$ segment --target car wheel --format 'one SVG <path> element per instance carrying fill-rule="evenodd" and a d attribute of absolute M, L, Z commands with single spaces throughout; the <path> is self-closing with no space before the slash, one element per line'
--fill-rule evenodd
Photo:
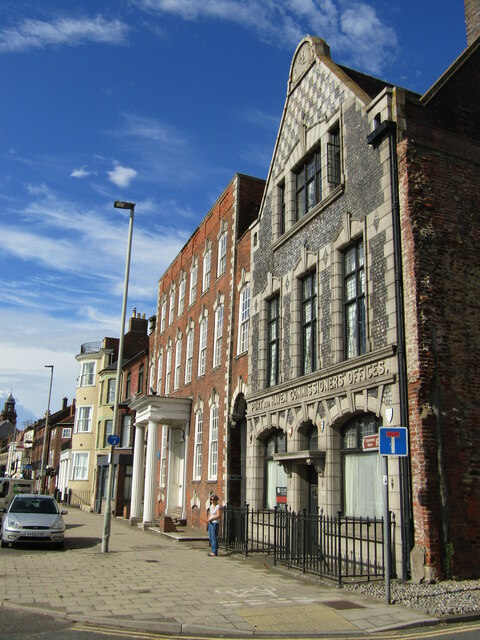
<path fill-rule="evenodd" d="M 62 542 L 55 542 L 54 544 L 54 548 L 58 550 L 60 550 L 64 548 L 64 541 L 60 541 Z"/>
<path fill-rule="evenodd" d="M 5 548 L 9 546 L 8 543 L 3 540 L 3 539 L 2 537 L 0 544 L 2 548 Z"/>

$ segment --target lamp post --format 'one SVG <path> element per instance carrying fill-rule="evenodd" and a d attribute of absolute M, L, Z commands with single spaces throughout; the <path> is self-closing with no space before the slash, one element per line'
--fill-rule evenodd
<path fill-rule="evenodd" d="M 50 368 L 51 372 L 50 377 L 50 381 L 48 399 L 47 409 L 44 428 L 44 432 L 42 452 L 41 462 L 40 479 L 40 488 L 39 486 L 40 493 L 45 494 L 45 475 L 47 448 L 47 438 L 50 408 L 52 385 L 53 377 L 54 365 L 45 365 L 45 368 Z"/>
<path fill-rule="evenodd" d="M 133 228 L 135 203 L 120 201 L 114 201 L 114 208 L 130 210 L 130 215 L 125 270 L 123 300 L 118 355 L 115 391 L 112 435 L 116 434 L 117 428 L 120 391 L 124 341 L 126 310 L 130 266 L 131 248 Z M 102 542 L 102 554 L 108 552 L 111 524 L 111 498 L 114 474 L 114 466 L 115 444 L 110 443 L 110 456 L 106 498 L 104 516 L 104 522 Z"/>

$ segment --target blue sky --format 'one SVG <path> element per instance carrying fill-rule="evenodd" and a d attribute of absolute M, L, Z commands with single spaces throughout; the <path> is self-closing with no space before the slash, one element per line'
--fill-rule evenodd
<path fill-rule="evenodd" d="M 58 410 L 63 396 L 74 397 L 78 367 L 75 357 L 83 343 L 119 333 L 128 220 L 128 213 L 113 209 L 114 199 L 136 201 L 128 316 L 134 306 L 148 317 L 156 312 L 156 288 L 160 276 L 236 172 L 266 178 L 284 102 L 290 64 L 298 42 L 307 34 L 320 36 L 329 43 L 333 60 L 423 94 L 466 47 L 463 1 L 405 0 L 401 2 L 333 0 L 85 0 L 3 0 L 0 6 L 0 76 L 2 80 L 0 122 L 0 398 L 12 391 L 16 401 L 39 417 L 45 412 L 48 396 L 50 363 L 55 365 L 51 409 Z"/>

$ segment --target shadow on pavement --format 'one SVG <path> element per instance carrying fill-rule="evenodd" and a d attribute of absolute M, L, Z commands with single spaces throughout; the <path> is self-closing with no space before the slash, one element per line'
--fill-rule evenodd
<path fill-rule="evenodd" d="M 91 537 L 73 537 L 69 536 L 65 538 L 65 549 L 79 549 L 90 548 L 95 546 L 101 544 L 103 538 Z"/>

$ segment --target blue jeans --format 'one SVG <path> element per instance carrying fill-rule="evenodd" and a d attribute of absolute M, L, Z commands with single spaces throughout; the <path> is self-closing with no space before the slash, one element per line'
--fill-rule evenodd
<path fill-rule="evenodd" d="M 218 538 L 219 522 L 209 522 L 208 525 L 209 541 L 212 553 L 218 556 Z"/>

